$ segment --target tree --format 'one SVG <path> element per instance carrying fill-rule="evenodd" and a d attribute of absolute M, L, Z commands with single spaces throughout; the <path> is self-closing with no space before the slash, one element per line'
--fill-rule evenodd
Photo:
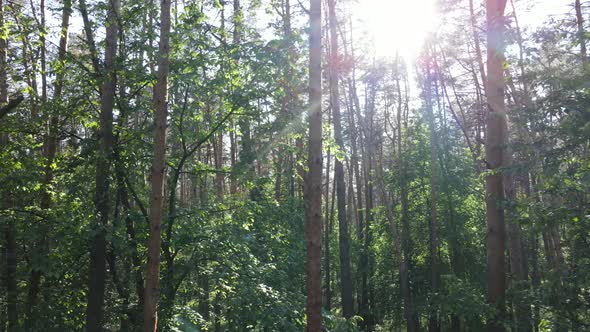
<path fill-rule="evenodd" d="M 404 315 L 406 320 L 407 332 L 416 332 L 419 328 L 419 322 L 414 309 L 414 301 L 410 281 L 410 272 L 412 264 L 412 243 L 410 233 L 410 228 L 408 210 L 409 210 L 406 160 L 407 148 L 403 133 L 408 130 L 408 123 L 407 114 L 403 109 L 408 106 L 404 104 L 399 76 L 395 82 L 398 96 L 397 115 L 397 146 L 398 158 L 400 194 L 401 212 L 401 226 L 402 224 L 401 235 L 402 259 L 400 263 L 400 287 L 404 305 Z"/>
<path fill-rule="evenodd" d="M 339 238 L 340 260 L 340 268 L 342 303 L 343 316 L 346 318 L 352 317 L 353 313 L 352 278 L 351 278 L 349 238 L 346 204 L 346 192 L 344 176 L 344 169 L 342 161 L 339 157 L 335 157 L 335 173 L 336 189 L 338 212 Z M 328 0 L 329 11 L 330 41 L 331 48 L 330 67 L 330 81 L 331 103 L 333 115 L 334 133 L 335 142 L 339 150 L 344 151 L 344 143 L 342 135 L 342 124 L 340 108 L 339 77 L 340 62 L 337 27 L 337 21 L 335 5 L 335 0 Z"/>
<path fill-rule="evenodd" d="M 504 80 L 504 12 L 506 5 L 506 0 L 486 0 L 487 35 L 487 82 L 486 91 L 488 106 L 488 110 L 486 118 L 487 127 L 486 140 L 486 162 L 488 169 L 486 181 L 487 239 L 487 292 L 488 302 L 494 306 L 497 311 L 496 315 L 488 323 L 488 330 L 492 332 L 504 330 L 502 321 L 505 309 L 504 305 L 506 288 L 505 283 L 505 244 L 504 201 L 504 187 L 502 171 L 506 164 L 507 126 L 504 96 L 505 85 Z"/>
<path fill-rule="evenodd" d="M 430 63 L 426 65 L 424 93 L 426 105 L 430 135 L 430 227 L 430 242 L 429 250 L 431 270 L 430 280 L 431 292 L 434 293 L 438 292 L 440 275 L 439 266 L 439 246 L 438 223 L 438 213 L 437 209 L 438 201 L 438 174 L 437 137 L 435 117 L 432 102 L 432 83 Z M 429 320 L 429 332 L 433 332 L 440 331 L 439 322 L 436 313 L 431 313 Z"/>
<path fill-rule="evenodd" d="M 304 187 L 306 216 L 307 280 L 307 332 L 320 332 L 322 323 L 321 310 L 322 297 L 321 292 L 321 252 L 322 230 L 321 202 L 322 172 L 322 118 L 321 95 L 322 91 L 321 82 L 321 0 L 310 0 L 310 31 L 309 90 L 309 134 L 308 171 L 305 177 Z"/>
<path fill-rule="evenodd" d="M 167 0 L 162 0 L 160 10 L 160 35 L 157 80 L 153 94 L 154 120 L 154 154 L 151 172 L 151 188 L 149 218 L 150 222 L 150 227 L 148 249 L 148 258 L 144 302 L 144 331 L 156 331 L 158 322 L 157 310 L 160 291 L 160 281 L 159 276 L 160 266 L 161 229 L 163 213 L 163 189 L 166 166 L 166 143 L 168 104 L 168 81 L 170 61 L 169 56 L 170 51 L 171 9 L 171 2 Z"/>
<path fill-rule="evenodd" d="M 107 17 L 107 31 L 103 80 L 101 87 L 99 147 L 96 170 L 96 192 L 95 197 L 96 215 L 96 228 L 91 249 L 89 285 L 86 325 L 88 331 L 101 331 L 103 324 L 103 310 L 106 279 L 106 253 L 107 245 L 106 240 L 107 226 L 111 210 L 109 193 L 110 187 L 110 170 L 113 147 L 113 111 L 115 99 L 116 79 L 116 66 L 118 26 L 118 14 L 120 4 L 118 0 L 112 0 L 109 5 Z"/>
<path fill-rule="evenodd" d="M 43 188 L 39 204 L 41 209 L 49 210 L 53 204 L 53 198 L 51 187 L 54 180 L 54 174 L 53 165 L 56 155 L 58 143 L 58 131 L 59 115 L 53 114 L 49 117 L 47 134 L 43 142 L 43 155 L 45 159 L 45 164 L 44 177 L 42 183 Z M 61 68 L 58 72 L 55 79 L 54 86 L 53 102 L 57 105 L 61 105 L 65 76 L 66 54 L 68 50 L 68 45 L 69 23 L 72 10 L 72 0 L 65 0 L 63 4 L 58 55 L 58 63 Z M 40 290 L 42 271 L 38 268 L 33 267 L 31 274 L 31 278 L 29 288 L 27 308 L 27 321 L 29 325 L 35 321 L 34 310 L 38 303 L 38 298 Z M 41 229 L 41 239 L 37 249 L 43 258 L 47 258 L 48 250 L 47 245 L 50 227 L 47 222 Z"/>
<path fill-rule="evenodd" d="M 6 290 L 7 304 L 7 330 L 10 332 L 19 330 L 17 304 L 18 299 L 17 276 L 17 254 L 16 231 L 15 222 L 11 216 L 7 217 L 3 217 L 3 223 L 5 244 L 3 254 L 5 258 L 4 267 L 4 277 Z M 6 34 L 2 33 L 0 37 L 0 107 L 6 108 L 8 113 L 10 104 L 8 93 L 8 63 L 7 59 L 8 51 L 8 39 Z M 3 188 L 1 205 L 0 208 L 4 209 L 12 207 L 13 194 L 8 190 Z M 0 132 L 0 151 L 3 151 L 9 143 L 9 135 L 5 132 Z M 0 0 L 0 26 L 4 30 L 6 22 L 5 17 L 5 7 L 4 2 Z"/>

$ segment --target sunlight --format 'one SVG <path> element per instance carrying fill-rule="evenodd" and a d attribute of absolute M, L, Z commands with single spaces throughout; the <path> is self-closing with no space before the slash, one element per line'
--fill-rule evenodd
<path fill-rule="evenodd" d="M 437 18 L 435 8 L 435 0 L 360 0 L 356 6 L 355 14 L 361 21 L 363 25 L 362 30 L 366 31 L 373 40 L 376 55 L 382 57 L 393 57 L 398 53 L 407 60 L 415 58 L 429 32 L 433 31 L 437 24 Z"/>

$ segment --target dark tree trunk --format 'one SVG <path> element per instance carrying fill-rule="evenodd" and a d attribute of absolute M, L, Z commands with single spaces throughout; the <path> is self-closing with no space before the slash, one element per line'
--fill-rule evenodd
<path fill-rule="evenodd" d="M 153 101 L 155 113 L 154 118 L 154 156 L 151 173 L 151 192 L 149 217 L 150 221 L 150 229 L 148 247 L 148 258 L 144 302 L 144 332 L 151 332 L 156 331 L 158 322 L 157 309 L 160 292 L 160 281 L 159 277 L 160 267 L 161 229 L 163 214 L 163 191 L 166 163 L 166 153 L 167 101 L 169 67 L 170 63 L 169 58 L 170 47 L 169 40 L 171 25 L 171 17 L 170 13 L 171 5 L 170 0 L 161 0 L 159 54 L 157 80 L 154 90 Z"/>
<path fill-rule="evenodd" d="M 343 316 L 348 319 L 352 317 L 354 308 L 353 307 L 352 284 L 350 261 L 349 235 L 346 208 L 346 198 L 344 172 L 342 160 L 335 158 L 335 174 L 339 232 L 339 241 L 341 289 Z M 335 0 L 328 0 L 329 11 L 330 41 L 331 48 L 330 67 L 330 81 L 331 103 L 333 115 L 334 135 L 335 141 L 340 150 L 344 150 L 344 143 L 342 135 L 342 124 L 340 108 L 339 79 L 339 51 L 337 27 L 337 20 L 335 6 Z"/>
<path fill-rule="evenodd" d="M 95 204 L 97 213 L 95 234 L 92 240 L 90 260 L 90 271 L 88 301 L 86 322 L 88 331 L 101 331 L 103 326 L 104 296 L 106 281 L 106 229 L 110 212 L 109 181 L 113 142 L 113 135 L 112 126 L 116 79 L 115 59 L 117 54 L 118 18 L 119 0 L 112 0 L 110 4 L 107 16 L 105 63 L 103 82 L 101 87 L 99 147 L 96 170 L 96 191 Z"/>
<path fill-rule="evenodd" d="M 4 255 L 6 261 L 4 263 L 4 275 L 6 287 L 7 327 L 8 332 L 18 331 L 18 313 L 17 308 L 18 294 L 16 274 L 17 270 L 17 256 L 16 227 L 12 216 L 3 218 L 5 242 Z M 8 64 L 7 60 L 8 48 L 8 39 L 2 38 L 3 34 L 0 37 L 0 107 L 5 107 L 9 105 L 8 92 Z M 13 205 L 12 198 L 12 194 L 5 188 L 1 188 L 3 197 L 0 203 L 0 207 L 8 209 Z M 7 133 L 0 133 L 0 152 L 9 142 L 9 137 Z M 0 0 L 0 26 L 5 27 L 4 6 L 4 1 Z"/>
<path fill-rule="evenodd" d="M 332 295 L 331 288 L 331 273 L 330 240 L 330 221 L 331 215 L 330 206 L 330 197 L 332 198 L 332 207 L 335 200 L 335 193 L 336 185 L 335 180 L 333 186 L 334 193 L 330 196 L 330 183 L 331 161 L 331 149 L 328 149 L 327 153 L 326 170 L 325 203 L 324 212 L 325 210 L 324 225 L 324 238 L 323 242 L 324 248 L 324 300 L 323 304 L 326 311 L 331 311 L 331 299 Z M 330 118 L 330 112 L 329 110 L 328 118 Z"/>
<path fill-rule="evenodd" d="M 322 200 L 321 196 L 322 172 L 322 137 L 321 86 L 322 82 L 321 75 L 321 0 L 311 0 L 310 15 L 310 49 L 309 78 L 309 99 L 310 103 L 309 120 L 309 152 L 308 156 L 309 170 L 305 176 L 304 186 L 306 214 L 307 260 L 307 332 L 321 332 L 321 304 L 322 300 L 321 289 L 321 249 L 322 233 L 321 206 Z"/>

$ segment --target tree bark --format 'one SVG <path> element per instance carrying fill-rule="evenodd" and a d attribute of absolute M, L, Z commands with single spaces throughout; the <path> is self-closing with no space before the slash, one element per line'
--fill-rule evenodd
<path fill-rule="evenodd" d="M 163 213 L 163 189 L 165 176 L 166 158 L 166 145 L 167 117 L 168 111 L 167 107 L 168 79 L 170 62 L 169 58 L 170 48 L 169 41 L 171 26 L 171 0 L 162 0 L 160 11 L 160 34 L 157 82 L 154 88 L 153 100 L 154 108 L 154 156 L 151 173 L 151 188 L 149 217 L 150 221 L 150 227 L 148 247 L 148 257 L 146 278 L 144 314 L 144 331 L 152 332 L 157 330 L 157 310 L 160 293 L 160 284 L 159 280 L 160 264 L 161 228 Z"/>
<path fill-rule="evenodd" d="M 308 159 L 309 167 L 304 179 L 305 206 L 306 210 L 307 282 L 307 332 L 321 332 L 321 326 L 321 250 L 322 232 L 321 207 L 322 161 L 322 126 L 321 87 L 322 83 L 321 70 L 321 0 L 310 0 L 310 42 L 309 83 L 309 146 Z"/>
<path fill-rule="evenodd" d="M 330 184 L 331 160 L 331 149 L 327 148 L 327 159 L 325 169 L 326 178 L 325 183 L 325 205 L 324 210 L 325 212 L 323 234 L 324 238 L 323 242 L 324 246 L 324 299 L 323 306 L 326 311 L 331 311 L 331 299 L 332 295 L 331 288 L 331 273 L 330 240 L 330 221 L 331 215 L 330 206 L 334 206 L 336 185 L 335 180 L 332 186 L 334 193 L 330 196 Z M 328 121 L 330 121 L 331 115 L 330 109 L 328 112 Z M 330 197 L 332 198 L 332 204 L 330 204 Z"/>
<path fill-rule="evenodd" d="M 488 169 L 486 180 L 487 247 L 487 300 L 496 310 L 495 316 L 488 321 L 487 326 L 489 332 L 504 331 L 502 322 L 505 312 L 505 247 L 504 188 L 502 169 L 505 165 L 507 138 L 507 125 L 504 96 L 505 92 L 504 71 L 504 12 L 507 0 L 486 0 L 486 9 L 488 47 L 487 54 L 487 84 L 486 91 L 488 106 L 486 144 L 486 161 Z"/>
<path fill-rule="evenodd" d="M 436 125 L 432 102 L 432 82 L 430 65 L 427 65 L 426 80 L 424 90 L 424 95 L 428 116 L 428 120 L 430 135 L 430 240 L 429 247 L 431 271 L 430 279 L 431 293 L 438 293 L 440 275 L 439 266 L 438 219 L 437 206 L 438 194 L 437 140 Z M 430 313 L 429 322 L 429 332 L 436 332 L 440 331 L 440 324 L 436 313 Z"/>
<path fill-rule="evenodd" d="M 342 161 L 336 155 L 335 162 L 335 174 L 339 232 L 340 273 L 343 316 L 347 319 L 352 317 L 354 308 L 353 307 L 352 284 L 350 261 L 350 251 L 348 225 L 346 209 L 346 196 L 345 187 L 344 170 Z M 339 77 L 339 50 L 337 28 L 337 21 L 335 5 L 335 0 L 328 0 L 331 54 L 330 60 L 330 79 L 331 105 L 333 114 L 334 136 L 336 144 L 340 150 L 344 151 L 344 143 L 342 135 L 342 124 L 340 108 Z"/>
<path fill-rule="evenodd" d="M 113 112 L 116 82 L 116 60 L 117 50 L 119 0 L 111 0 L 107 15 L 105 62 L 102 87 L 101 85 L 99 148 L 96 168 L 96 188 L 95 205 L 97 214 L 96 218 L 95 233 L 91 243 L 90 266 L 89 287 L 86 325 L 87 331 L 102 331 L 104 296 L 106 281 L 106 232 L 110 211 L 109 180 L 113 146 Z"/>
<path fill-rule="evenodd" d="M 4 274 L 6 286 L 7 328 L 8 332 L 18 331 L 18 317 L 17 304 L 18 300 L 17 275 L 17 255 L 16 228 L 12 215 L 3 219 L 5 241 L 4 256 L 6 260 L 4 263 Z M 8 64 L 7 60 L 8 50 L 8 39 L 3 37 L 6 34 L 0 34 L 0 107 L 5 107 L 9 105 L 8 92 Z M 3 196 L 0 205 L 3 209 L 12 207 L 12 196 L 10 192 L 4 188 L 1 188 Z M 0 152 L 9 142 L 9 138 L 8 133 L 0 133 Z M 0 27 L 4 27 L 6 23 L 4 15 L 4 1 L 0 0 Z"/>

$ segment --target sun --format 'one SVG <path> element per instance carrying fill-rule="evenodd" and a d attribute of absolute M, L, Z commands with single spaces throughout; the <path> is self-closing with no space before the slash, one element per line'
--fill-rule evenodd
<path fill-rule="evenodd" d="M 358 0 L 356 7 L 353 12 L 360 23 L 360 29 L 371 37 L 376 55 L 380 57 L 393 57 L 397 54 L 408 60 L 416 57 L 429 34 L 434 31 L 438 21 L 435 8 L 435 0 Z"/>

